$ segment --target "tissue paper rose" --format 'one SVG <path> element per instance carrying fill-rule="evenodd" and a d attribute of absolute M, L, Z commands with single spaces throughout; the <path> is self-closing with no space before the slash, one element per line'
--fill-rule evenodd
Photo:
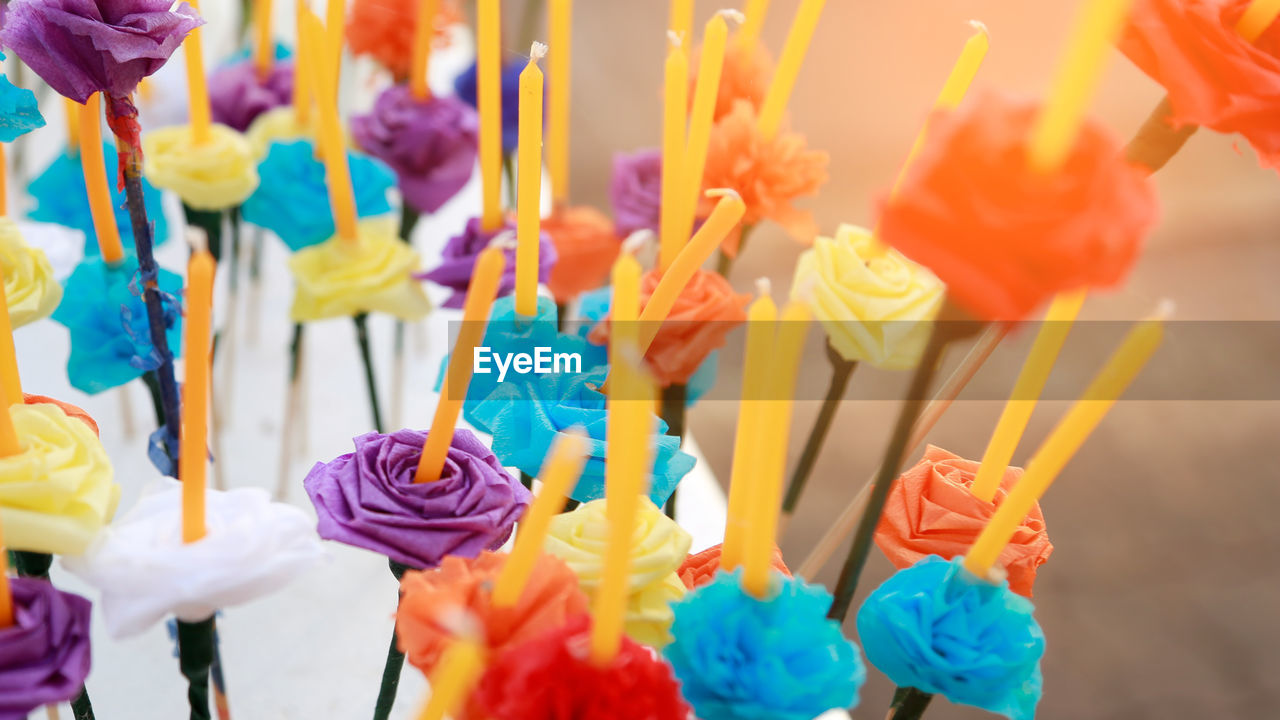
<path fill-rule="evenodd" d="M 675 572 L 685 558 L 692 541 L 691 536 L 646 498 L 641 501 L 632 540 L 632 552 L 628 583 L 629 593 L 625 621 L 625 633 L 636 641 L 657 648 L 670 642 L 669 630 L 673 617 L 670 603 L 683 597 L 687 589 Z M 544 546 L 545 551 L 563 559 L 577 575 L 584 591 L 593 599 L 602 579 L 609 531 L 605 499 L 581 504 L 574 511 L 554 516 Z"/>
<path fill-rule="evenodd" d="M 661 184 L 662 162 L 661 150 L 656 149 L 643 149 L 630 154 L 618 153 L 614 155 L 612 177 L 609 190 L 615 221 L 615 228 L 618 234 L 625 237 L 639 230 L 659 231 L 661 210 Z"/>
<path fill-rule="evenodd" d="M 3 526 L 8 549 L 63 555 L 79 555 L 114 516 L 121 488 L 114 482 L 113 471 L 105 451 L 95 432 L 84 422 L 71 416 L 54 404 L 13 405 L 10 409 L 16 433 L 24 450 L 18 454 L 0 458 L 0 522 Z"/>
<path fill-rule="evenodd" d="M 928 555 L 937 555 L 947 559 L 963 555 L 978 537 L 1008 493 L 1022 476 L 1021 468 L 1008 468 L 993 503 L 978 500 L 970 490 L 980 464 L 930 445 L 920 462 L 908 470 L 893 484 L 875 536 L 876 543 L 898 569 L 911 566 Z M 1053 548 L 1048 536 L 1042 512 L 1038 503 L 1023 520 L 999 558 L 998 565 L 1006 569 L 1011 590 L 1030 598 L 1037 570 L 1048 558 Z"/>
<path fill-rule="evenodd" d="M 417 569 L 435 568 L 447 556 L 474 557 L 484 550 L 498 550 L 510 536 L 516 520 L 522 515 L 531 498 L 530 493 L 504 469 L 485 445 L 470 430 L 455 430 L 440 480 L 415 484 L 413 480 L 427 433 L 406 429 L 387 435 L 370 433 L 354 438 L 355 452 L 342 455 L 328 463 L 316 463 L 303 482 L 317 511 L 319 536 L 386 555 L 395 562 Z"/>
<path fill-rule="evenodd" d="M 305 513 L 288 504 L 272 502 L 267 492 L 258 488 L 239 488 L 229 491 L 206 490 L 206 535 L 196 542 L 183 542 L 181 483 L 162 479 L 122 519 L 105 530 L 82 557 L 62 558 L 62 565 L 102 593 L 101 605 L 108 632 L 117 639 L 134 635 L 171 615 L 185 622 L 204 621 L 220 609 L 245 603 L 275 592 L 322 560 L 326 555 Z"/>
<path fill-rule="evenodd" d="M 87 259 L 78 266 L 66 283 L 65 298 L 51 318 L 69 329 L 70 337 L 70 354 L 67 364 L 68 377 L 72 386 L 86 393 L 94 394 L 120 386 L 160 366 L 162 359 L 152 342 L 151 329 L 139 281 L 137 260 L 128 253 L 116 267 L 103 262 L 101 257 Z M 183 287 L 182 277 L 161 268 L 157 276 L 169 349 L 175 356 L 181 345 L 182 325 L 180 299 Z"/>
<path fill-rule="evenodd" d="M 1039 111 L 1039 105 L 988 92 L 957 111 L 941 113 L 931 120 L 928 138 L 897 193 L 883 207 L 878 238 L 933 271 L 947 286 L 947 298 L 982 320 L 1018 322 L 1056 293 L 1082 288 L 1114 286 L 1123 280 L 1138 255 L 1143 238 L 1157 220 L 1156 194 L 1144 171 L 1124 161 L 1118 142 L 1099 123 L 1087 121 L 1062 167 L 1046 175 L 1030 167 L 1026 146 Z"/>
<path fill-rule="evenodd" d="M 511 607 L 495 607 L 492 601 L 493 588 L 508 558 L 505 554 L 483 552 L 476 558 L 446 557 L 436 570 L 407 572 L 401 583 L 401 597 L 396 617 L 396 632 L 400 648 L 413 665 L 429 675 L 447 646 L 454 641 L 453 621 L 459 612 L 464 612 L 479 624 L 484 642 L 490 652 L 500 652 L 509 647 L 527 642 L 547 632 L 564 626 L 570 619 L 588 612 L 588 599 L 579 587 L 576 575 L 558 558 L 544 554 L 539 556 L 518 602 Z"/>
<path fill-rule="evenodd" d="M 180 2 L 175 8 L 172 0 L 13 0 L 8 6 L 4 27 L 0 32 L 0 44 L 12 50 L 58 93 L 83 104 L 93 92 L 102 91 L 110 96 L 123 97 L 133 92 L 143 78 L 157 71 L 184 40 L 188 32 L 205 23 L 188 4 Z"/>
<path fill-rule="evenodd" d="M 768 598 L 758 599 L 741 590 L 741 570 L 720 574 L 709 584 L 691 592 L 674 606 L 673 642 L 662 651 L 681 684 L 682 692 L 700 720 L 811 720 L 830 709 L 855 707 L 866 674 L 856 646 L 843 636 L 838 622 L 826 618 L 833 597 L 820 586 L 781 576 L 774 576 Z"/>
<path fill-rule="evenodd" d="M 416 0 L 354 0 L 348 17 L 345 37 L 353 55 L 370 55 L 399 81 L 409 77 L 420 2 Z M 448 27 L 462 21 L 461 13 L 453 0 L 444 0 L 438 4 L 436 14 L 433 19 L 433 45 L 438 48 L 449 47 Z"/>
<path fill-rule="evenodd" d="M 473 702 L 482 709 L 482 714 L 469 716 L 467 720 L 486 718 L 536 718 L 540 720 L 579 720 L 584 718 L 618 720 L 681 720 L 690 717 L 690 709 L 681 696 L 679 684 L 672 676 L 669 666 L 648 649 L 626 637 L 622 638 L 618 654 L 606 665 L 600 666 L 590 659 L 587 649 L 590 643 L 590 619 L 583 614 L 568 624 L 521 645 L 511 647 L 495 657 L 476 687 Z"/>
<path fill-rule="evenodd" d="M 249 143 L 254 155 L 260 161 L 268 156 L 272 144 L 278 142 L 287 142 L 297 140 L 306 140 L 313 143 L 317 140 L 315 123 L 300 123 L 292 105 L 267 111 L 260 115 L 250 126 L 245 135 L 245 139 Z"/>
<path fill-rule="evenodd" d="M 25 220 L 16 220 L 19 231 L 28 244 L 44 253 L 52 269 L 54 280 L 60 284 L 64 284 L 77 266 L 84 259 L 85 236 L 81 231 L 58 224 Z"/>
<path fill-rule="evenodd" d="M 696 554 L 689 555 L 679 568 L 677 572 L 687 589 L 692 590 L 708 584 L 717 576 L 721 562 L 722 544 L 718 544 Z M 780 549 L 775 546 L 771 558 L 771 567 L 787 577 L 792 577 L 792 573 L 785 564 Z"/>
<path fill-rule="evenodd" d="M 58 590 L 46 580 L 30 578 L 10 578 L 8 582 L 14 610 L 14 625 L 0 632 L 0 718 L 25 718 L 38 707 L 68 701 L 79 695 L 91 666 L 90 641 L 91 603 L 84 598 Z"/>
<path fill-rule="evenodd" d="M 208 78 L 208 91 L 213 121 L 231 128 L 241 133 L 247 132 L 256 119 L 267 111 L 292 104 L 294 88 L 294 61 L 274 61 L 265 77 L 261 76 L 253 59 L 244 59 L 218 68 Z"/>
<path fill-rule="evenodd" d="M 184 204 L 197 210 L 220 210 L 239 205 L 259 186 L 256 158 L 250 145 L 241 134 L 225 126 L 215 124 L 210 127 L 210 137 L 206 143 L 193 143 L 190 125 L 164 128 L 147 133 L 143 138 L 145 173 L 157 187 L 172 190 L 180 196 Z"/>
<path fill-rule="evenodd" d="M 881 248 L 870 231 L 851 225 L 841 225 L 833 238 L 817 237 L 812 248 L 802 253 L 798 261 L 792 285 L 792 299 L 806 304 L 823 325 L 831 345 L 848 362 L 863 362 L 882 369 L 901 370 L 913 368 L 918 363 L 931 330 L 930 323 L 942 306 L 944 286 L 929 270 L 912 262 L 895 250 Z"/>
<path fill-rule="evenodd" d="M 772 57 L 765 46 L 758 41 L 752 43 L 732 42 L 726 47 L 720 82 L 715 103 L 714 120 L 718 122 L 733 111 L 734 106 L 741 100 L 749 104 L 753 111 L 758 111 L 771 84 L 774 67 Z M 688 97 L 691 110 L 696 90 L 697 69 L 701 61 L 701 46 L 690 59 L 690 79 Z"/>
<path fill-rule="evenodd" d="M 558 208 L 547 218 L 542 221 L 541 230 L 550 236 L 556 249 L 557 259 L 547 281 L 548 287 L 558 303 L 565 304 L 585 291 L 597 288 L 604 284 L 621 247 L 621 242 L 608 218 L 593 208 L 584 206 Z"/>
<path fill-rule="evenodd" d="M 40 112 L 34 93 L 27 89 L 14 86 L 5 74 L 0 74 L 0 142 L 9 143 L 32 130 L 45 126 L 46 122 Z M 4 53 L 0 53 L 0 61 L 5 59 Z"/>
<path fill-rule="evenodd" d="M 933 555 L 893 575 L 867 598 L 857 615 L 857 627 L 868 661 L 900 687 L 913 687 L 926 693 L 943 695 L 953 703 L 973 706 L 1017 720 L 1032 720 L 1043 688 L 1040 661 L 1046 647 L 1043 632 L 1034 618 L 1032 602 L 1011 592 L 1006 584 L 994 585 L 965 571 L 961 557 L 948 561 Z"/>
<path fill-rule="evenodd" d="M 502 143 L 504 153 L 513 153 L 518 144 L 519 110 L 519 94 L 520 76 L 527 62 L 515 61 L 503 66 L 501 70 L 502 112 Z M 454 88 L 458 97 L 473 108 L 477 107 L 477 90 L 478 84 L 477 66 L 473 63 L 455 79 Z"/>
<path fill-rule="evenodd" d="M 412 321 L 426 317 L 432 306 L 419 284 L 413 281 L 411 274 L 419 265 L 419 255 L 398 238 L 395 219 L 376 218 L 360 222 L 357 237 L 353 242 L 337 236 L 324 242 L 295 252 L 288 262 L 297 284 L 290 315 L 295 322 L 306 322 L 355 315 L 364 312 L 384 312 L 404 320 Z"/>
<path fill-rule="evenodd" d="M 588 457 L 581 476 L 569 497 L 581 503 L 605 497 L 607 398 L 595 389 L 604 383 L 607 373 L 603 367 L 588 373 L 553 373 L 542 375 L 529 382 L 507 382 L 498 385 L 488 397 L 476 404 L 473 413 L 493 435 L 493 451 L 505 466 L 514 466 L 530 476 L 538 477 L 544 459 L 558 438 L 575 427 L 588 435 Z M 696 459 L 680 450 L 680 439 L 666 434 L 667 424 L 654 415 L 651 450 L 654 462 L 648 496 L 656 506 L 663 506 L 679 482 L 694 466 Z"/>
<path fill-rule="evenodd" d="M 1264 166 L 1280 170 L 1280 126 L 1275 121 L 1280 109 L 1280 24 L 1272 23 L 1255 42 L 1246 41 L 1236 26 L 1251 2 L 1247 0 L 1138 0 L 1130 12 L 1128 24 L 1117 45 L 1148 76 L 1165 88 L 1173 111 L 1171 121 L 1175 126 L 1200 125 L 1224 133 L 1241 133 L 1253 147 Z"/>
<path fill-rule="evenodd" d="M 471 218 L 461 234 L 451 237 L 444 246 L 440 266 L 417 277 L 451 289 L 453 293 L 443 305 L 447 308 L 463 308 L 473 269 L 480 253 L 484 251 L 497 236 L 503 233 L 510 233 L 513 241 L 505 244 L 504 253 L 506 260 L 498 291 L 500 297 L 514 292 L 515 283 L 516 253 L 514 238 L 515 228 L 509 222 L 493 231 L 482 230 L 480 218 Z M 555 247 L 547 233 L 543 231 L 539 237 L 539 283 L 545 283 L 557 259 Z"/>
<path fill-rule="evenodd" d="M 0 266 L 3 270 L 4 289 L 11 326 L 15 329 L 50 315 L 58 305 L 62 297 L 63 290 L 54 277 L 53 269 L 43 251 L 32 247 L 25 242 L 16 223 L 7 216 L 0 218 Z"/>
<path fill-rule="evenodd" d="M 758 132 L 756 112 L 749 102 L 739 99 L 728 114 L 713 127 L 702 184 L 703 188 L 731 188 L 739 193 L 747 208 L 740 227 L 750 227 L 766 219 L 775 222 L 801 243 L 809 243 L 818 231 L 812 215 L 795 207 L 792 202 L 802 197 L 814 195 L 827 180 L 828 155 L 824 152 L 809 150 L 804 135 L 784 131 L 767 139 Z M 730 258 L 737 255 L 741 239 L 741 232 L 733 232 L 725 240 L 721 248 Z M 704 197 L 700 199 L 699 215 L 704 218 L 713 210 L 716 200 Z"/>
<path fill-rule="evenodd" d="M 261 184 L 243 204 L 242 213 L 245 220 L 272 231 L 294 252 L 322 242 L 334 236 L 336 229 L 326 181 L 326 172 L 323 162 L 316 158 L 316 145 L 304 140 L 271 143 L 268 154 L 258 167 Z M 364 155 L 348 152 L 348 163 L 358 216 L 362 218 L 386 215 L 392 211 L 387 192 L 395 183 L 394 175 L 383 163 Z"/>
<path fill-rule="evenodd" d="M 95 436 L 99 435 L 99 428 L 95 420 L 85 411 L 79 407 L 50 397 L 28 393 L 24 393 L 24 404 L 31 405 L 49 404 L 55 406 L 64 412 L 67 416 L 84 422 L 93 432 Z"/>

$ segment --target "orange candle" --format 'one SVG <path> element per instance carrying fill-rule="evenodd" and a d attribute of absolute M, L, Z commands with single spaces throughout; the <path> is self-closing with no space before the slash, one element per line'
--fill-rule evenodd
<path fill-rule="evenodd" d="M 189 261 L 185 337 L 185 381 L 182 387 L 182 424 L 179 461 L 182 486 L 182 521 L 184 542 L 195 542 L 205 537 L 205 509 L 208 414 L 210 383 L 211 309 L 215 261 L 202 242 Z"/>
<path fill-rule="evenodd" d="M 255 0 L 254 9 L 254 18 L 256 37 L 254 61 L 259 77 L 265 79 L 272 67 L 274 60 L 274 44 L 272 38 L 272 14 L 273 4 L 272 0 Z"/>
<path fill-rule="evenodd" d="M 1246 11 L 1241 17 L 1237 24 L 1237 32 L 1249 42 L 1255 42 L 1261 35 L 1276 19 L 1280 12 L 1280 0 L 1252 0 Z"/>
<path fill-rule="evenodd" d="M 80 112 L 80 104 L 68 98 L 64 98 L 64 107 L 66 115 L 68 138 L 68 150 L 69 154 L 74 155 L 79 152 L 80 144 L 79 122 Z"/>
<path fill-rule="evenodd" d="M 353 242 L 357 239 L 357 216 L 353 189 L 351 183 L 347 158 L 338 112 L 337 101 L 336 74 L 323 72 L 331 59 L 335 61 L 340 48 L 331 45 L 325 49 L 329 54 L 315 51 L 323 46 L 319 18 L 308 12 L 308 17 L 304 19 L 309 51 L 322 62 L 312 62 L 312 82 L 316 85 L 320 126 L 319 141 L 322 159 L 326 168 L 326 178 L 338 236 L 346 241 Z"/>
<path fill-rule="evenodd" d="M 211 112 L 203 61 L 202 36 L 202 27 L 196 27 L 190 31 L 185 40 L 185 56 L 188 85 L 188 97 L 191 133 L 193 144 L 203 144 L 210 139 Z M 199 14 L 198 0 L 188 0 L 188 4 Z"/>
<path fill-rule="evenodd" d="M 87 190 L 93 223 L 103 261 L 113 265 L 123 260 L 124 252 L 117 225 L 108 184 L 102 148 L 100 119 L 101 115 L 101 104 L 100 93 L 95 92 L 90 96 L 85 105 L 77 110 L 79 134 L 84 140 L 80 157 Z"/>
<path fill-rule="evenodd" d="M 413 96 L 421 101 L 430 98 L 428 83 L 429 60 L 434 36 L 434 22 L 437 12 L 438 0 L 419 0 L 412 54 L 412 64 L 410 78 L 410 86 Z"/>
<path fill-rule="evenodd" d="M 684 166 L 688 93 L 688 58 L 679 35 L 673 32 L 670 39 L 670 47 L 665 67 L 664 108 L 661 187 L 659 268 L 666 272 L 687 240 L 687 227 L 682 231 L 680 206 L 685 180 Z"/>
<path fill-rule="evenodd" d="M 491 246 L 481 253 L 475 266 L 464 306 L 463 322 L 449 360 L 445 382 L 441 386 L 440 397 L 415 475 L 414 483 L 433 482 L 440 478 L 466 391 L 472 374 L 474 350 L 482 342 L 491 308 L 497 295 L 500 278 L 505 265 L 505 257 L 499 248 Z"/>
<path fill-rule="evenodd" d="M 478 0 L 477 15 L 477 107 L 480 125 L 479 149 L 483 205 L 481 224 L 486 231 L 495 231 L 503 225 L 501 197 L 502 171 L 502 129 L 500 0 Z"/>
<path fill-rule="evenodd" d="M 519 94 L 517 229 L 515 308 L 518 314 L 525 317 L 534 317 L 537 313 L 537 287 L 538 283 L 542 158 L 543 108 L 544 77 L 537 63 L 546 54 L 547 46 L 536 41 L 532 46 L 530 59 L 520 77 Z"/>

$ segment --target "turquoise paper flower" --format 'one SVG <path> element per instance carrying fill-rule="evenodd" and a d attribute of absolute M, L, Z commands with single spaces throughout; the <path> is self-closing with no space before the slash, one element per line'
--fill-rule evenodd
<path fill-rule="evenodd" d="M 33 92 L 27 89 L 14 86 L 5 75 L 0 74 L 0 142 L 9 143 L 32 130 L 45 126 L 46 122 L 39 110 L 37 101 Z M 0 52 L 0 60 L 5 60 L 5 55 Z"/>

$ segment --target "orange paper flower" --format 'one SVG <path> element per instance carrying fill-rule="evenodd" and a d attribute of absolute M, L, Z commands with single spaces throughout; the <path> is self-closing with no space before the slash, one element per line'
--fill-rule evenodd
<path fill-rule="evenodd" d="M 548 279 L 548 286 L 558 303 L 565 303 L 585 291 L 597 288 L 603 284 L 620 249 L 620 240 L 615 234 L 612 222 L 603 214 L 590 206 L 559 208 L 542 223 L 542 230 L 552 237 L 557 253 L 557 259 Z"/>
<path fill-rule="evenodd" d="M 827 179 L 828 155 L 824 152 L 809 150 L 805 138 L 797 133 L 781 132 L 771 139 L 764 138 L 757 130 L 756 111 L 748 101 L 738 100 L 727 115 L 716 124 L 712 131 L 703 181 L 703 188 L 731 188 L 740 194 L 746 206 L 742 227 L 749 227 L 765 219 L 775 221 L 800 242 L 809 244 L 818 231 L 810 213 L 798 209 L 791 204 L 798 198 L 815 194 Z M 740 241 L 740 233 L 732 233 L 721 246 L 729 257 L 736 256 Z M 713 208 L 715 199 L 703 197 L 700 206 L 700 215 L 706 217 Z"/>
<path fill-rule="evenodd" d="M 60 408 L 67 416 L 78 419 L 90 427 L 96 435 L 100 434 L 96 421 L 85 411 L 77 406 L 51 398 L 46 396 L 24 393 L 24 404 L 30 405 L 43 404 L 51 404 Z"/>
<path fill-rule="evenodd" d="M 1137 0 L 1131 12 L 1129 23 L 1119 42 L 1119 48 L 1146 74 L 1166 89 L 1176 125 L 1196 124 L 1224 133 L 1241 133 L 1255 149 L 1263 165 L 1280 171 L 1280 23 L 1274 23 L 1254 42 L 1247 41 L 1235 28 L 1251 0 Z"/>
<path fill-rule="evenodd" d="M 696 554 L 691 554 L 680 567 L 677 572 L 679 576 L 689 590 L 708 584 L 720 569 L 722 544 L 718 544 Z M 781 551 L 775 545 L 771 561 L 772 568 L 791 578 L 792 574 L 784 562 Z"/>
<path fill-rule="evenodd" d="M 758 42 L 746 44 L 734 41 L 729 43 L 726 49 L 720 83 L 716 100 L 714 119 L 718 122 L 732 111 L 736 101 L 742 100 L 748 103 L 754 111 L 758 111 L 770 85 L 774 69 L 772 57 L 766 48 Z M 701 48 L 699 47 L 690 60 L 689 104 L 691 108 L 696 88 L 697 67 L 699 67 Z"/>
<path fill-rule="evenodd" d="M 965 554 L 1023 473 L 1021 468 L 1008 468 L 993 503 L 980 500 L 969 491 L 981 463 L 964 459 L 940 448 L 929 446 L 920 462 L 902 474 L 892 487 L 875 537 L 875 542 L 897 568 L 907 568 L 930 554 L 949 559 Z M 1037 569 L 1047 560 L 1053 550 L 1038 503 L 1023 521 L 999 558 L 999 564 L 1007 570 L 1011 590 L 1030 598 Z"/>
<path fill-rule="evenodd" d="M 405 80 L 409 74 L 417 22 L 418 0 L 353 0 L 346 29 L 346 39 L 353 54 L 371 56 L 392 73 L 397 80 Z M 434 21 L 434 40 L 436 47 L 447 47 L 449 37 L 446 28 L 461 21 L 461 13 L 453 0 L 446 0 L 439 5 Z"/>

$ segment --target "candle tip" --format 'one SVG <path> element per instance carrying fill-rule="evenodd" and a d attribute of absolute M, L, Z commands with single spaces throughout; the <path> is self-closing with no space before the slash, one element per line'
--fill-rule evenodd
<path fill-rule="evenodd" d="M 649 229 L 640 229 L 630 234 L 624 241 L 622 247 L 623 252 L 633 255 L 637 254 L 642 250 L 654 239 L 655 235 L 653 231 Z"/>
<path fill-rule="evenodd" d="M 489 242 L 488 247 L 504 250 L 513 250 L 517 248 L 518 242 L 517 234 L 514 230 L 506 229 L 494 235 Z"/>
<path fill-rule="evenodd" d="M 530 51 L 530 61 L 534 63 L 538 62 L 546 56 L 549 48 L 547 44 L 539 41 L 533 41 Z"/>
<path fill-rule="evenodd" d="M 770 279 L 766 277 L 759 277 L 755 283 L 758 297 L 768 297 L 772 295 L 772 284 Z"/>
<path fill-rule="evenodd" d="M 736 23 L 741 24 L 745 22 L 746 16 L 740 10 L 729 8 L 718 10 L 717 15 L 718 15 Z"/>
<path fill-rule="evenodd" d="M 1158 303 L 1152 318 L 1157 321 L 1167 321 L 1173 316 L 1176 310 L 1176 303 L 1170 298 L 1163 298 Z"/>
<path fill-rule="evenodd" d="M 673 30 L 667 30 L 667 36 L 668 40 L 672 47 L 677 48 L 681 47 L 683 43 L 683 34 Z"/>
<path fill-rule="evenodd" d="M 207 234 L 204 230 L 189 226 L 186 230 L 186 240 L 193 254 L 200 254 L 208 251 L 208 238 Z"/>
<path fill-rule="evenodd" d="M 974 19 L 967 21 L 971 28 L 989 38 L 990 34 L 988 27 L 982 21 Z"/>
<path fill-rule="evenodd" d="M 725 187 L 727 188 L 712 188 L 705 191 L 705 196 L 711 198 L 732 198 L 740 201 L 741 199 L 740 193 L 734 189 Z"/>

